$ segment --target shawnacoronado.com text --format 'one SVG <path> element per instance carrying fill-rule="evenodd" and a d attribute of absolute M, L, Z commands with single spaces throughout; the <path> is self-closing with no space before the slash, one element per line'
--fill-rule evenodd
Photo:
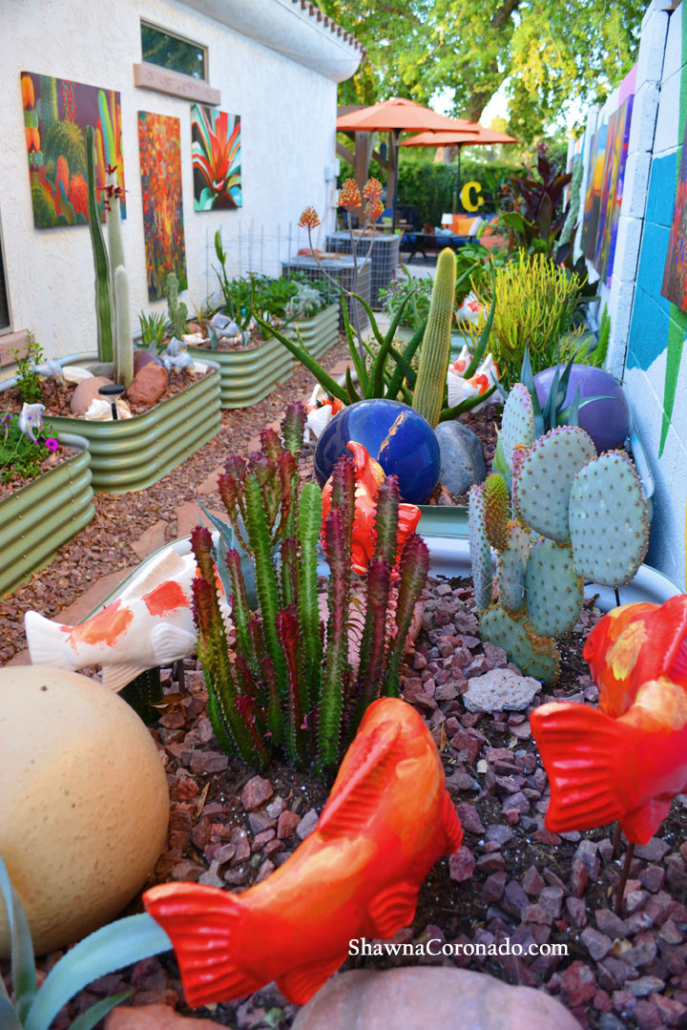
<path fill-rule="evenodd" d="M 366 938 L 360 938 L 349 941 L 349 956 L 389 956 L 393 957 L 410 956 L 455 957 L 459 956 L 484 958 L 488 957 L 523 956 L 568 956 L 568 945 L 560 943 L 532 943 L 526 946 L 507 940 L 497 943 L 449 943 L 435 937 L 427 941 L 402 943 L 373 941 Z"/>

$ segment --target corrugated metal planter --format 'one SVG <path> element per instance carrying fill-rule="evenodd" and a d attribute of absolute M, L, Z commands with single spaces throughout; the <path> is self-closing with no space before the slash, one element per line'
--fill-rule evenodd
<path fill-rule="evenodd" d="M 208 363 L 209 358 L 220 368 L 220 405 L 222 409 L 246 408 L 267 397 L 276 387 L 289 379 L 293 371 L 293 359 L 285 347 L 274 338 L 265 341 L 255 349 L 240 351 L 210 351 L 206 348 L 189 346 L 187 351 L 195 360 Z"/>
<path fill-rule="evenodd" d="M 468 521 L 468 507 L 464 505 L 419 505 L 421 515 L 417 530 L 423 537 L 440 537 L 467 538 L 469 534 Z"/>
<path fill-rule="evenodd" d="M 146 489 L 177 467 L 217 433 L 220 427 L 220 373 L 216 362 L 203 353 L 202 360 L 213 369 L 211 373 L 143 414 L 124 420 L 100 422 L 61 416 L 47 416 L 50 425 L 58 432 L 78 433 L 87 439 L 89 444 L 94 488 L 97 492 L 119 493 Z"/>
<path fill-rule="evenodd" d="M 93 494 L 88 441 L 81 435 L 59 433 L 59 439 L 62 444 L 79 451 L 60 464 L 0 501 L 0 552 L 5 558 L 0 564 L 0 596 L 14 589 L 31 574 L 48 563 L 55 552 L 90 521 L 95 513 L 92 501 Z"/>
<path fill-rule="evenodd" d="M 337 302 L 327 307 L 311 318 L 293 323 L 291 335 L 297 339 L 296 329 L 304 346 L 313 357 L 319 358 L 338 342 L 339 303 Z"/>

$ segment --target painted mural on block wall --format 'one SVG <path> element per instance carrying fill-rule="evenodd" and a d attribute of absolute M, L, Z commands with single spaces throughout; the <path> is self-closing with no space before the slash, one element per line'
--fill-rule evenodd
<path fill-rule="evenodd" d="M 671 224 L 670 235 L 664 271 L 661 294 L 683 311 L 687 310 L 687 147 L 683 136 L 682 145 L 682 153 L 678 168 L 676 192 Z"/>
<path fill-rule="evenodd" d="M 606 141 L 608 126 L 603 124 L 597 131 L 592 139 L 590 151 L 590 159 L 587 190 L 585 199 L 581 245 L 582 251 L 588 259 L 592 260 L 594 255 L 603 177 Z"/>
<path fill-rule="evenodd" d="M 620 213 L 622 202 L 624 180 L 628 151 L 633 102 L 633 95 L 629 95 L 609 120 L 605 152 L 603 178 L 601 190 L 593 264 L 601 279 L 609 287 L 612 275 Z"/>
<path fill-rule="evenodd" d="M 194 104 L 191 108 L 192 156 L 194 195 L 194 211 L 205 211 L 224 209 L 234 209 L 242 206 L 241 157 L 241 120 L 239 115 L 231 115 L 213 108 Z"/>
<path fill-rule="evenodd" d="M 85 129 L 90 125 L 95 129 L 96 181 L 98 186 L 104 186 L 107 166 L 117 166 L 118 184 L 124 189 L 124 174 L 121 144 L 121 100 L 118 92 L 54 77 L 21 71 L 21 87 L 34 223 L 36 229 L 88 223 L 86 174 Z M 122 217 L 126 217 L 126 204 L 122 200 Z"/>
<path fill-rule="evenodd" d="M 180 136 L 180 122 L 178 118 L 138 111 L 138 125 L 146 263 L 149 300 L 153 301 L 166 296 L 166 284 L 169 273 L 176 273 L 181 291 L 187 288 L 187 279 L 183 213 Z"/>

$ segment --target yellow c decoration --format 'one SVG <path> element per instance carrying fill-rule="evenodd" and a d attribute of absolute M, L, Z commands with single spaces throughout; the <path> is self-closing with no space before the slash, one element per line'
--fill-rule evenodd
<path fill-rule="evenodd" d="M 464 184 L 461 190 L 461 200 L 464 210 L 472 212 L 476 212 L 485 203 L 481 195 L 481 187 L 479 183 L 475 181 L 471 181 Z"/>

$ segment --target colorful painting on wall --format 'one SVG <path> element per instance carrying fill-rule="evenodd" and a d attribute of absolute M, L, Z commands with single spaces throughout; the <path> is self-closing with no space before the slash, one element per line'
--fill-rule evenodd
<path fill-rule="evenodd" d="M 187 288 L 183 211 L 180 136 L 180 123 L 178 118 L 143 112 L 138 112 L 138 123 L 146 261 L 149 300 L 153 301 L 165 296 L 167 277 L 172 272 L 177 274 L 180 291 Z"/>
<path fill-rule="evenodd" d="M 604 166 L 606 141 L 608 126 L 603 124 L 597 131 L 591 142 L 590 158 L 587 193 L 585 199 L 584 216 L 581 240 L 581 247 L 586 257 L 592 261 L 594 255 Z"/>
<path fill-rule="evenodd" d="M 118 184 L 124 189 L 124 173 L 121 146 L 121 106 L 119 93 L 67 80 L 22 71 L 21 85 L 34 221 L 36 229 L 88 223 L 85 141 L 85 128 L 90 125 L 95 131 L 97 186 L 105 186 L 106 167 L 116 166 Z M 126 204 L 122 202 L 122 217 L 126 217 Z"/>
<path fill-rule="evenodd" d="M 241 116 L 231 116 L 214 108 L 192 104 L 191 111 L 193 182 L 194 186 L 194 210 L 201 211 L 232 209 L 242 206 L 241 161 Z"/>
<path fill-rule="evenodd" d="M 633 99 L 631 94 L 609 119 L 598 218 L 593 264 L 601 279 L 609 287 L 612 275 L 617 235 L 617 231 L 622 201 L 625 170 L 628 151 Z"/>
<path fill-rule="evenodd" d="M 672 218 L 668 249 L 665 263 L 661 294 L 683 311 L 687 311 L 687 122 L 682 143 L 682 151 L 679 166 L 677 186 Z"/>

